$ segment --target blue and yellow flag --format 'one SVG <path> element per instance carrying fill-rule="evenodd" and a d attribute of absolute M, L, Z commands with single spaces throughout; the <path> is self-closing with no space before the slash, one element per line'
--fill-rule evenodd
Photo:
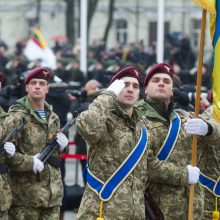
<path fill-rule="evenodd" d="M 212 40 L 214 52 L 214 57 L 213 76 L 212 74 L 213 82 L 213 116 L 219 123 L 220 121 L 220 0 L 192 0 L 197 4 L 198 4 L 205 9 L 210 12 L 210 33 Z"/>
<path fill-rule="evenodd" d="M 214 104 L 213 112 L 213 116 L 219 123 L 220 121 L 220 1 L 218 0 L 216 0 L 216 12 L 215 27 L 215 31 L 212 36 L 213 36 L 213 40 L 214 56 L 213 79 L 213 106 Z"/>

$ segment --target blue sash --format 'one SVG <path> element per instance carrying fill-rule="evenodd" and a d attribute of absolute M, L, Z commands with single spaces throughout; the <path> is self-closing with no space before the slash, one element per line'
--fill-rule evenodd
<path fill-rule="evenodd" d="M 178 137 L 181 126 L 181 120 L 179 115 L 174 111 L 174 113 L 176 116 L 172 121 L 170 125 L 170 127 L 166 138 L 160 150 L 157 155 L 158 159 L 161 160 L 167 160 L 171 153 L 174 147 Z"/>
<path fill-rule="evenodd" d="M 211 193 L 217 197 L 220 197 L 220 176 L 217 180 L 217 181 L 207 176 L 200 172 L 199 181 L 203 187 L 204 187 L 210 191 Z"/>
<path fill-rule="evenodd" d="M 122 183 L 129 175 L 134 169 L 142 157 L 147 147 L 147 141 L 148 139 L 147 134 L 147 130 L 145 127 L 141 128 L 141 134 L 138 142 L 135 147 L 132 151 L 118 168 L 105 183 L 99 179 L 94 175 L 92 173 L 89 168 L 88 166 L 87 169 L 87 182 L 90 188 L 98 194 L 100 199 L 104 201 L 106 201 L 110 200 L 113 195 L 113 194 Z"/>

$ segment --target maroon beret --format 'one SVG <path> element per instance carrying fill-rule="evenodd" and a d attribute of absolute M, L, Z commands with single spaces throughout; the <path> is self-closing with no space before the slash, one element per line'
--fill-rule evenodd
<path fill-rule="evenodd" d="M 3 74 L 3 73 L 0 69 L 0 81 L 2 84 L 3 81 L 3 77 L 4 79 Z"/>
<path fill-rule="evenodd" d="M 110 82 L 111 85 L 116 79 L 120 79 L 127 76 L 136 78 L 139 82 L 140 84 L 141 80 L 141 75 L 139 69 L 135 66 L 130 66 L 126 67 L 118 71 L 112 78 Z"/>
<path fill-rule="evenodd" d="M 43 79 L 47 81 L 52 78 L 52 72 L 46 67 L 39 67 L 37 68 L 36 68 L 32 70 L 29 71 L 25 79 L 25 84 L 27 84 L 32 78 Z"/>
<path fill-rule="evenodd" d="M 155 64 L 149 71 L 146 75 L 145 79 L 144 80 L 144 88 L 147 85 L 150 79 L 154 74 L 158 73 L 162 73 L 167 74 L 172 78 L 173 78 L 174 70 L 172 66 L 166 63 L 158 63 L 160 64 Z"/>

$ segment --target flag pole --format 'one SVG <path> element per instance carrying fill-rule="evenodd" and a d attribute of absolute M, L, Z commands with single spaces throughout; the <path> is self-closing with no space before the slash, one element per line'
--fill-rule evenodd
<path fill-rule="evenodd" d="M 202 78 L 202 69 L 203 63 L 204 45 L 205 36 L 206 20 L 206 11 L 203 7 L 202 14 L 201 26 L 200 39 L 200 44 L 198 62 L 197 82 L 196 91 L 195 109 L 194 116 L 196 118 L 198 118 L 199 114 L 200 106 L 201 84 Z M 191 185 L 190 186 L 189 202 L 188 213 L 188 220 L 193 220 L 193 207 L 194 193 L 195 185 L 193 184 Z M 197 136 L 195 135 L 193 135 L 192 142 L 192 160 L 191 162 L 192 166 L 196 166 L 197 152 Z"/>

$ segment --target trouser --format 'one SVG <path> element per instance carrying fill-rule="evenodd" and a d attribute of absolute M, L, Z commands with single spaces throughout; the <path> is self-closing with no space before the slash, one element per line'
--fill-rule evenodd
<path fill-rule="evenodd" d="M 3 220 L 8 220 L 8 211 L 0 211 L 0 219 Z"/>
<path fill-rule="evenodd" d="M 34 208 L 35 207 L 21 206 L 12 206 L 10 210 L 10 220 L 59 220 L 60 214 L 60 206 L 46 208 L 42 207 Z"/>

